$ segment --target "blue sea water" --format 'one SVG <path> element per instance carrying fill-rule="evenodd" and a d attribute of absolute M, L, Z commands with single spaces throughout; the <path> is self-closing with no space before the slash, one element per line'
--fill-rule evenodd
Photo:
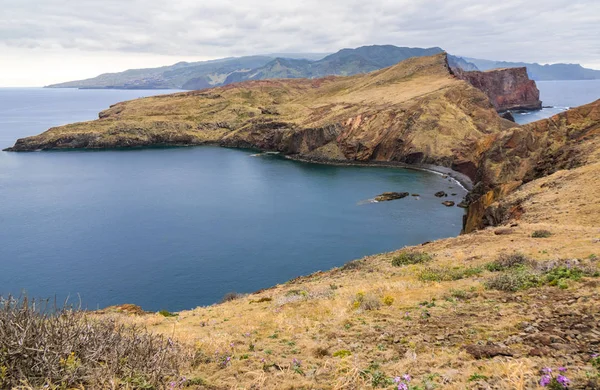
<path fill-rule="evenodd" d="M 567 110 L 567 109 L 589 103 L 600 98 L 600 80 L 557 80 L 553 81 L 536 81 L 537 86 L 540 91 L 540 98 L 544 107 L 540 110 L 524 112 L 514 112 L 513 115 L 517 123 L 524 124 L 543 119 Z"/>
<path fill-rule="evenodd" d="M 251 156 L 257 152 L 214 147 L 195 147 L 118 151 L 81 151 L 18 153 L 0 152 L 0 294 L 20 294 L 23 290 L 30 296 L 81 299 L 86 307 L 94 308 L 123 303 L 135 303 L 147 310 L 179 310 L 214 303 L 229 291 L 250 292 L 284 282 L 297 276 L 334 267 L 356 258 L 458 234 L 461 228 L 463 209 L 443 206 L 433 194 L 440 190 L 458 194 L 449 198 L 458 202 L 466 194 L 462 188 L 439 175 L 416 170 L 363 167 L 339 167 L 296 162 L 272 155 Z M 162 91 L 57 90 L 53 89 L 0 89 L 0 149 L 12 145 L 17 138 L 39 133 L 52 126 L 96 118 L 99 111 L 116 102 Z M 371 203 L 366 201 L 385 191 L 405 191 L 421 195 L 389 202 Z"/>
<path fill-rule="evenodd" d="M 80 151 L 25 153 L 0 152 L 0 295 L 26 293 L 30 296 L 81 299 L 85 307 L 94 308 L 123 303 L 135 303 L 147 310 L 180 310 L 217 302 L 227 291 L 250 292 L 305 274 L 341 265 L 353 259 L 460 233 L 463 209 L 443 206 L 433 194 L 440 190 L 458 194 L 449 198 L 459 202 L 466 192 L 456 184 L 433 173 L 403 169 L 328 166 L 297 162 L 271 155 L 252 156 L 256 152 L 212 147 L 117 151 Z M 11 146 L 17 138 L 39 133 L 53 126 L 96 118 L 99 111 L 119 101 L 173 91 L 140 91 L 0 88 L 0 149 Z M 572 82 L 538 82 L 545 104 L 569 107 L 598 99 L 598 81 Z M 421 195 L 390 202 L 372 203 L 366 201 L 384 191 L 405 191 Z M 547 109 L 522 120 L 553 115 Z"/>

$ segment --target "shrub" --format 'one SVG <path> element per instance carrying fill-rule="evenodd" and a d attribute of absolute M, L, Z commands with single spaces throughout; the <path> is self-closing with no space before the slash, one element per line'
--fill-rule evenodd
<path fill-rule="evenodd" d="M 164 310 L 160 310 L 158 313 L 163 316 L 166 317 L 174 317 L 178 316 L 178 314 L 169 312 L 170 311 Z"/>
<path fill-rule="evenodd" d="M 356 270 L 361 269 L 365 265 L 365 261 L 363 260 L 352 260 L 352 261 L 345 263 L 341 268 L 342 271 Z"/>
<path fill-rule="evenodd" d="M 538 275 L 526 269 L 518 269 L 496 275 L 486 281 L 484 286 L 488 289 L 492 289 L 502 291 L 513 292 L 541 285 L 541 279 Z"/>
<path fill-rule="evenodd" d="M 531 237 L 536 238 L 547 238 L 551 236 L 553 234 L 549 231 L 544 229 L 539 229 L 541 230 L 537 230 L 532 233 Z"/>
<path fill-rule="evenodd" d="M 473 276 L 478 275 L 482 272 L 482 269 L 478 267 L 471 267 L 467 268 L 461 267 L 443 267 L 433 268 L 429 267 L 422 271 L 418 276 L 419 280 L 424 281 L 434 281 L 438 282 L 445 281 L 453 281 L 462 279 Z"/>
<path fill-rule="evenodd" d="M 497 259 L 490 263 L 486 264 L 486 269 L 493 272 L 505 270 L 510 268 L 514 268 L 519 266 L 523 266 L 533 263 L 525 255 L 521 253 L 516 252 L 509 254 L 503 253 L 498 256 Z"/>
<path fill-rule="evenodd" d="M 395 299 L 392 297 L 388 295 L 383 298 L 383 304 L 387 306 L 391 306 L 393 303 Z"/>
<path fill-rule="evenodd" d="M 0 388 L 11 388 L 19 386 L 38 388 L 49 385 L 64 388 L 106 388 L 115 383 L 125 383 L 130 388 L 161 388 L 169 379 L 177 378 L 180 370 L 191 356 L 188 350 L 169 339 L 149 332 L 143 328 L 121 324 L 112 319 L 97 319 L 85 312 L 68 307 L 49 307 L 47 301 L 30 301 L 26 298 L 16 299 L 0 299 Z"/>
<path fill-rule="evenodd" d="M 236 300 L 242 297 L 242 295 L 235 292 L 229 292 L 225 294 L 221 300 L 220 303 L 223 303 L 231 301 Z"/>
<path fill-rule="evenodd" d="M 429 262 L 432 258 L 428 253 L 424 252 L 403 252 L 393 258 L 391 264 L 397 267 L 412 264 L 417 264 Z"/>
<path fill-rule="evenodd" d="M 365 310 L 367 311 L 380 309 L 381 305 L 380 301 L 374 295 L 370 294 L 366 294 L 362 292 L 358 292 L 355 297 L 352 303 L 352 308 L 359 310 Z"/>

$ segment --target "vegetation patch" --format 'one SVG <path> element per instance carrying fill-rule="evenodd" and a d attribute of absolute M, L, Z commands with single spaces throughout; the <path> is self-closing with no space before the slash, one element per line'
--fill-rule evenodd
<path fill-rule="evenodd" d="M 235 292 L 229 292 L 224 295 L 220 303 L 223 303 L 239 299 L 244 295 L 240 294 L 239 294 Z"/>
<path fill-rule="evenodd" d="M 484 284 L 487 289 L 499 290 L 500 291 L 513 292 L 539 286 L 543 283 L 539 275 L 531 270 L 526 268 L 521 268 L 498 274 L 487 280 Z"/>
<path fill-rule="evenodd" d="M 531 236 L 533 238 L 547 238 L 551 236 L 552 236 L 552 232 L 548 231 L 550 230 L 541 229 L 533 232 Z"/>
<path fill-rule="evenodd" d="M 160 310 L 158 313 L 164 317 L 177 317 L 178 315 L 177 313 L 173 313 L 166 310 Z"/>
<path fill-rule="evenodd" d="M 518 252 L 507 254 L 503 253 L 498 256 L 496 260 L 485 265 L 486 269 L 492 272 L 502 271 L 504 270 L 521 266 L 531 265 L 534 263 L 523 254 Z"/>
<path fill-rule="evenodd" d="M 355 296 L 352 303 L 352 307 L 357 310 L 367 311 L 380 309 L 381 303 L 377 297 L 371 294 L 366 294 L 363 292 L 358 292 Z"/>
<path fill-rule="evenodd" d="M 104 318 L 100 321 L 82 311 L 67 307 L 60 308 L 48 307 L 47 301 L 39 302 L 9 297 L 0 301 L 0 388 L 14 388 L 23 386 L 29 388 L 105 388 L 109 387 L 146 388 L 161 388 L 168 380 L 178 380 L 179 374 L 190 354 L 186 349 L 168 338 L 150 333 L 143 328 L 120 324 L 111 319 Z"/>
<path fill-rule="evenodd" d="M 345 350 L 339 350 L 333 353 L 333 357 L 335 357 L 344 358 L 352 355 L 351 351 L 347 350 L 343 349 Z"/>
<path fill-rule="evenodd" d="M 391 264 L 394 266 L 398 267 L 413 264 L 419 264 L 428 262 L 432 260 L 432 256 L 425 252 L 403 252 L 393 258 Z"/>

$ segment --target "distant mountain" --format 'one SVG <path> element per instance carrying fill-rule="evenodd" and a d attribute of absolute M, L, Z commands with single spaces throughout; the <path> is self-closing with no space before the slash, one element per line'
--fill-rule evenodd
<path fill-rule="evenodd" d="M 190 63 L 184 62 L 158 68 L 128 70 L 124 72 L 103 74 L 94 78 L 63 83 L 47 86 L 53 88 L 102 88 L 125 89 L 161 89 L 172 88 L 196 90 L 247 80 L 282 78 L 313 78 L 331 75 L 351 75 L 369 72 L 393 65 L 408 58 L 433 55 L 443 51 L 440 47 L 426 48 L 412 48 L 389 45 L 362 46 L 355 49 L 344 49 L 329 55 L 314 53 L 284 53 L 281 58 L 273 55 L 241 57 Z M 474 65 L 468 63 L 461 58 L 449 56 L 456 61 L 458 66 L 466 70 L 477 69 Z"/>
<path fill-rule="evenodd" d="M 205 88 L 218 85 L 222 85 L 228 75 L 235 71 L 253 69 L 264 65 L 274 58 L 267 56 L 247 56 L 249 57 L 228 58 L 198 62 L 181 62 L 173 65 L 156 68 L 140 69 L 134 69 L 116 73 L 108 73 L 89 79 L 49 85 L 50 88 L 102 88 L 125 89 L 164 89 L 173 88 L 180 89 L 189 81 L 193 79 L 198 87 L 189 89 Z"/>
<path fill-rule="evenodd" d="M 516 62 L 496 61 L 463 57 L 463 59 L 475 65 L 482 71 L 498 68 L 507 68 L 526 67 L 530 79 L 541 81 L 546 80 L 583 80 L 600 79 L 600 70 L 585 68 L 578 64 L 567 64 L 563 63 L 547 65 L 542 65 L 535 63 Z"/>
<path fill-rule="evenodd" d="M 225 84 L 247 80 L 271 79 L 276 78 L 315 78 L 330 75 L 341 75 L 345 76 L 369 72 L 390 66 L 409 58 L 434 55 L 444 51 L 437 47 L 423 49 L 419 48 L 398 47 L 391 45 L 375 45 L 373 46 L 365 46 L 354 49 L 344 49 L 316 61 L 311 61 L 304 59 L 277 58 L 261 67 L 247 71 L 235 72 L 226 79 Z"/>
<path fill-rule="evenodd" d="M 350 49 L 343 49 L 335 53 L 327 55 L 316 53 L 289 53 L 231 58 L 199 62 L 181 62 L 173 65 L 156 68 L 127 70 L 119 73 L 107 73 L 94 78 L 57 84 L 47 86 L 54 88 L 102 88 L 125 89 L 179 89 L 198 90 L 248 80 L 283 78 L 314 78 L 332 75 L 351 75 L 369 72 L 390 66 L 412 57 L 428 56 L 443 52 L 440 47 L 424 48 L 399 47 L 391 45 L 374 45 Z M 526 67 L 530 78 L 536 80 L 561 80 L 600 79 L 600 71 L 584 68 L 577 64 L 562 64 L 548 65 L 484 60 L 448 55 L 449 66 L 469 71 L 511 67 Z"/>

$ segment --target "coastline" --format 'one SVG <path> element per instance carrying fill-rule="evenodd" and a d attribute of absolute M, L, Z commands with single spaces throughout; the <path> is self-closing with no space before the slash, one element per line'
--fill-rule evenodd
<path fill-rule="evenodd" d="M 306 158 L 295 155 L 282 155 L 284 158 L 296 161 L 317 164 L 343 166 L 362 166 L 371 167 L 394 168 L 402 168 L 423 171 L 427 171 L 436 174 L 449 177 L 454 182 L 462 187 L 465 191 L 470 192 L 473 188 L 473 184 L 472 180 L 462 173 L 455 171 L 448 167 L 441 166 L 430 164 L 409 164 L 400 162 L 384 161 L 367 161 L 363 162 L 359 161 L 337 160 L 317 159 Z"/>

